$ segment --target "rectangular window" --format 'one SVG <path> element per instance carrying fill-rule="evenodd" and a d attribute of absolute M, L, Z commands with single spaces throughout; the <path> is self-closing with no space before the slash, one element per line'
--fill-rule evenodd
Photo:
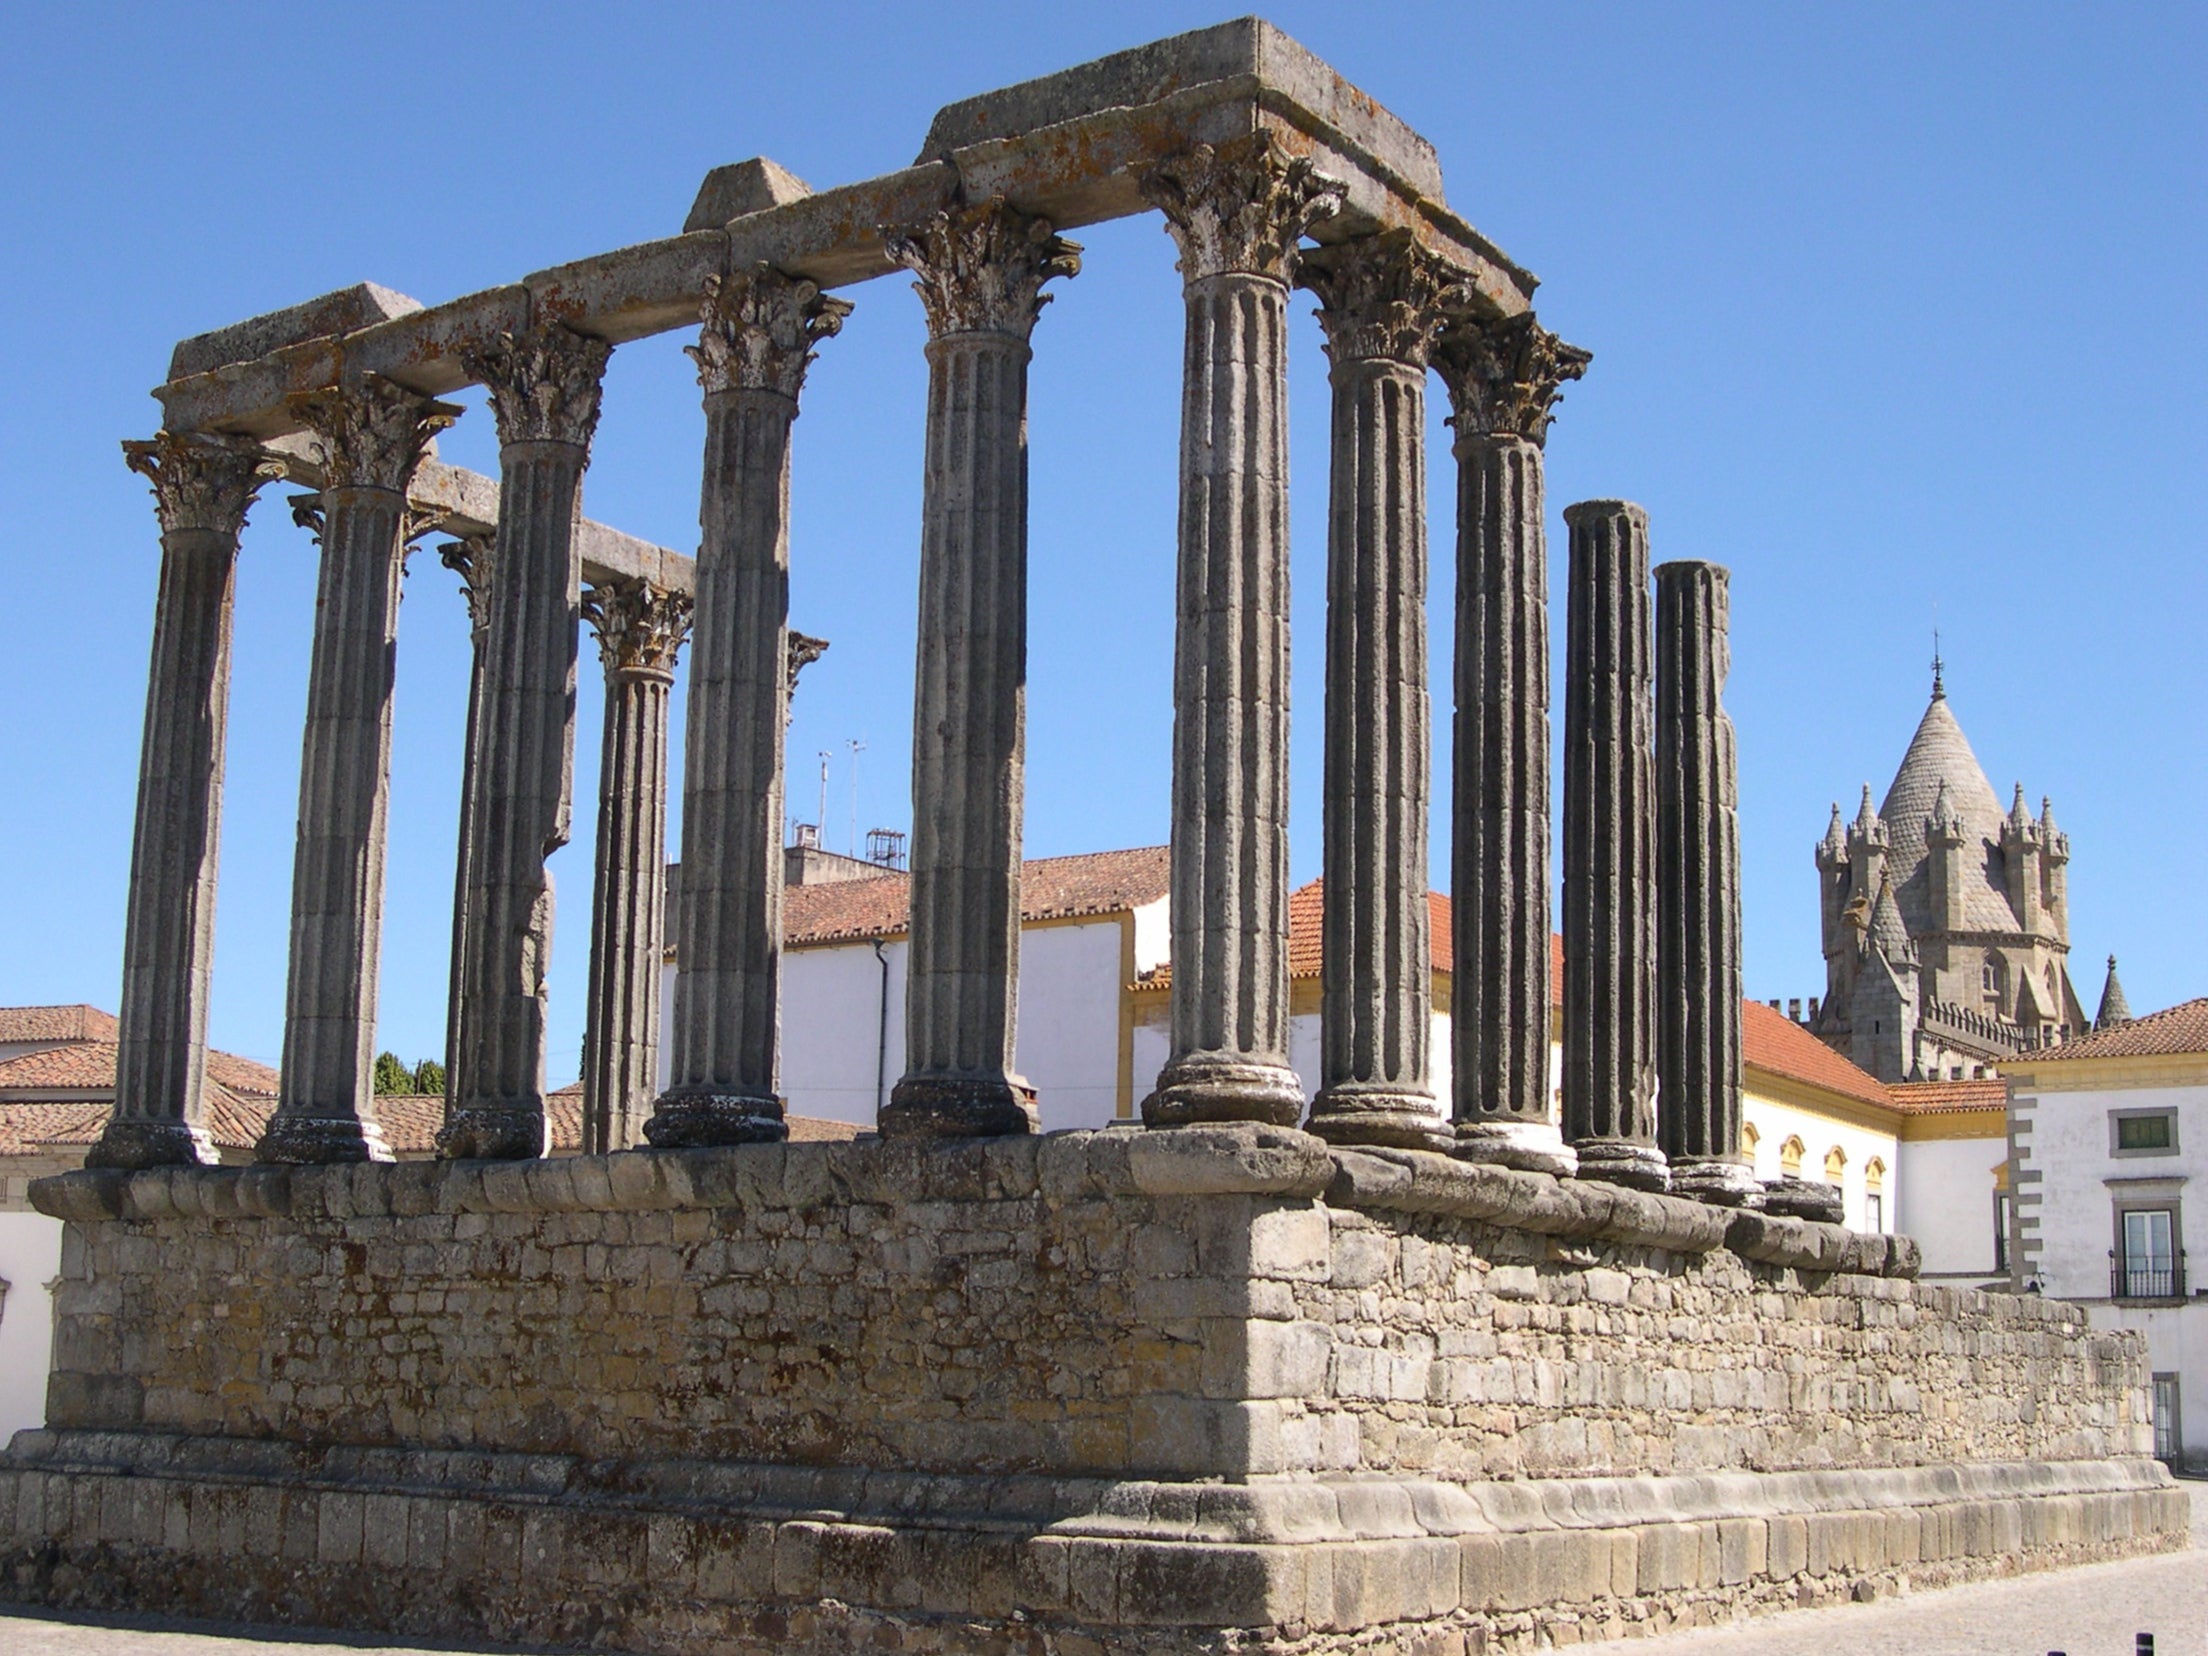
<path fill-rule="evenodd" d="M 2117 1157 L 2171 1155 L 2179 1149 L 2176 1113 L 2173 1109 L 2139 1109 L 2110 1111 L 2110 1153 Z"/>
<path fill-rule="evenodd" d="M 1865 1230 L 1873 1235 L 1884 1232 L 1883 1198 L 1881 1193 L 1873 1192 L 1866 1195 L 1865 1213 L 1866 1219 Z"/>
<path fill-rule="evenodd" d="M 2179 1378 L 2176 1373 L 2155 1374 L 2152 1379 L 2153 1453 L 2157 1459 L 2174 1465 L 2182 1454 L 2180 1418 Z"/>
<path fill-rule="evenodd" d="M 2009 1270 L 2009 1244 L 2011 1220 L 2011 1196 L 2006 1192 L 1997 1192 L 1995 1197 L 1994 1268 L 1997 1272 Z"/>
<path fill-rule="evenodd" d="M 2182 1292 L 2173 1208 L 2132 1208 L 2120 1214 L 2120 1246 L 2115 1297 L 2137 1299 L 2178 1297 Z"/>

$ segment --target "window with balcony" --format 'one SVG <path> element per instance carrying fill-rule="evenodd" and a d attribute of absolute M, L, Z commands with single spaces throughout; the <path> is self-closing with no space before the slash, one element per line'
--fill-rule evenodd
<path fill-rule="evenodd" d="M 2160 1460 L 2175 1466 L 2182 1453 L 2180 1414 L 2179 1375 L 2174 1373 L 2154 1373 L 2152 1380 L 2153 1455 Z"/>
<path fill-rule="evenodd" d="M 2178 1245 L 2177 1211 L 2174 1206 L 2133 1206 L 2120 1209 L 2117 1215 L 2118 1246 L 2112 1257 L 2111 1296 L 2118 1299 L 2174 1299 L 2185 1295 L 2183 1252 Z"/>

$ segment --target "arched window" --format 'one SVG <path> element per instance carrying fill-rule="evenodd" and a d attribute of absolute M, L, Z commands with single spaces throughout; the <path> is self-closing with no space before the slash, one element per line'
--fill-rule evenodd
<path fill-rule="evenodd" d="M 1780 1146 L 1780 1162 L 1782 1174 L 1789 1176 L 1799 1176 L 1803 1157 L 1806 1147 L 1798 1135 L 1790 1135 Z"/>
<path fill-rule="evenodd" d="M 1865 1189 L 1863 1230 L 1874 1234 L 1885 1231 L 1885 1207 L 1883 1191 L 1884 1161 L 1875 1156 L 1865 1163 L 1864 1173 Z"/>
<path fill-rule="evenodd" d="M 1865 1164 L 1864 1175 L 1866 1189 L 1873 1192 L 1881 1191 L 1886 1167 L 1882 1158 L 1874 1156 Z"/>
<path fill-rule="evenodd" d="M 1847 1160 L 1844 1150 L 1838 1146 L 1834 1146 L 1828 1152 L 1824 1160 L 1824 1174 L 1827 1181 L 1834 1184 L 1842 1183 Z"/>
<path fill-rule="evenodd" d="M 1740 1138 L 1740 1151 L 1752 1159 L 1760 1143 L 1760 1133 L 1753 1123 L 1743 1120 Z"/>

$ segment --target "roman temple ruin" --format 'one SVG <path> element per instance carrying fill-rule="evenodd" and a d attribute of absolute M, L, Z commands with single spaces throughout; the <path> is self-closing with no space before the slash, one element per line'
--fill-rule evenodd
<path fill-rule="evenodd" d="M 1740 1153 L 1738 829 L 1722 569 L 1651 561 L 1648 516 L 1622 500 L 1571 505 L 1563 761 L 1564 1077 L 1560 1125 L 1548 1095 L 1549 694 L 1543 449 L 1560 391 L 1590 360 L 1535 319 L 1532 279 L 1447 206 L 1433 148 L 1290 39 L 1243 19 L 944 107 L 909 169 L 816 193 L 764 159 L 710 172 L 682 231 L 428 308 L 367 285 L 181 344 L 161 389 L 162 430 L 126 451 L 156 496 L 161 568 L 131 876 L 116 1112 L 88 1168 L 36 1188 L 67 1228 L 47 1422 L 0 1456 L 0 1597 L 665 1653 L 1498 1651 L 2185 1544 L 2187 1502 L 2151 1456 L 2143 1348 L 2063 1305 L 1919 1285 L 1914 1243 L 1831 1224 L 1812 1191 L 1758 1188 Z M 1133 1129 L 1042 1135 L 1015 1053 L 1026 653 L 1028 370 L 1050 284 L 1078 278 L 1080 226 L 1154 210 L 1178 259 L 1186 305 L 1171 778 L 1171 1054 Z M 905 272 L 928 322 L 906 1052 L 872 1139 L 787 1144 L 777 1087 L 790 452 L 808 372 L 863 373 L 834 340 L 857 288 Z M 201 1113 L 236 549 L 247 507 L 278 476 L 321 549 L 299 808 L 281 1104 L 250 1168 L 210 1166 Z M 409 545 L 435 532 L 467 583 L 474 642 L 453 930 L 449 1096 L 437 1161 L 389 1161 L 370 1108 L 399 581 Z M 1286 322 L 1297 286 L 1316 294 L 1332 390 L 1325 632 L 1323 1070 L 1308 1114 L 1288 1049 Z M 695 561 L 589 522 L 579 510 L 606 365 L 625 343 L 690 328 L 707 430 Z M 585 1063 L 586 1156 L 544 1156 L 548 857 L 568 838 L 577 663 L 587 622 L 608 674 Z M 1431 372 L 1451 402 L 1455 470 L 1451 1096 L 1433 1096 L 1424 403 Z M 687 645 L 678 973 L 658 1088 L 669 694 Z M 501 448 L 496 481 L 443 465 L 431 443 L 468 385 L 486 387 Z"/>

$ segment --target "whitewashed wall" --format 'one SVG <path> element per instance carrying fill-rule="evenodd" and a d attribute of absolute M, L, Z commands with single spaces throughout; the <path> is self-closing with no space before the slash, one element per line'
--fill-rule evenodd
<path fill-rule="evenodd" d="M 2208 1146 L 2208 1087 L 2125 1088 L 2102 1091 L 2043 1091 L 2018 1080 L 2013 1101 L 2020 1148 L 2029 1149 L 2022 1166 L 2040 1176 L 2019 1186 L 2038 1193 L 2039 1248 L 2036 1269 L 2046 1294 L 2088 1301 L 2109 1297 L 2109 1254 L 2115 1242 L 2114 1199 L 2120 1192 L 2140 1190 L 2140 1185 L 2111 1186 L 2109 1180 L 2187 1181 L 2177 1193 L 2181 1231 L 2190 1277 L 2208 1287 Z M 2110 1111 L 2174 1107 L 2178 1115 L 2178 1148 L 2175 1154 L 2113 1156 L 2110 1147 Z"/>
<path fill-rule="evenodd" d="M 1781 1177 L 1781 1149 L 1788 1136 L 1800 1136 L 1805 1146 L 1799 1169 L 1801 1178 L 1824 1180 L 1828 1152 L 1836 1146 L 1847 1156 L 1841 1182 L 1845 1223 L 1853 1228 L 1866 1228 L 1866 1169 L 1874 1156 L 1884 1163 L 1882 1186 L 1885 1219 L 1879 1228 L 1889 1233 L 1902 1228 L 1896 1221 L 1903 1189 L 1896 1136 L 1890 1132 L 1859 1126 L 1757 1093 L 1755 1075 L 1750 1074 L 1743 1102 L 1743 1121 L 1756 1129 L 1755 1171 L 1759 1179 L 1770 1180 Z"/>
<path fill-rule="evenodd" d="M 59 1275 L 62 1232 L 61 1222 L 34 1211 L 0 1211 L 0 1275 L 10 1286 L 0 1308 L 0 1446 L 16 1431 L 42 1424 L 52 1339 L 52 1308 L 47 1285 Z"/>
<path fill-rule="evenodd" d="M 1995 1269 L 1995 1169 L 2007 1159 L 2006 1137 L 1906 1141 L 1900 1146 L 1903 1200 L 1895 1209 L 1896 1229 L 1917 1239 L 1923 1251 L 1924 1277 L 1959 1276 L 1983 1283 L 2003 1274 Z"/>

